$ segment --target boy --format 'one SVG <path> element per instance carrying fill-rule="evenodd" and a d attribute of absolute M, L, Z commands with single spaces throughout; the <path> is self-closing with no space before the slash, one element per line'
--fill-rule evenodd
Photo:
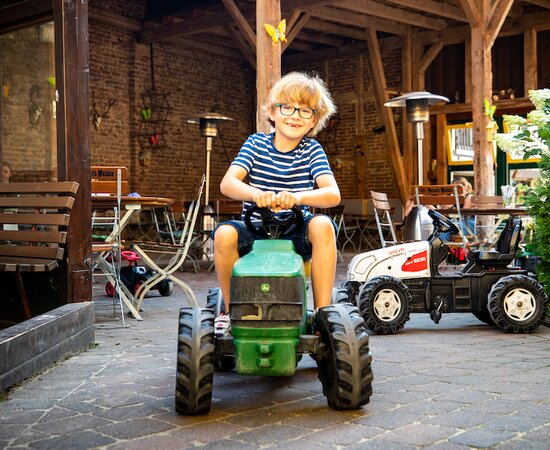
<path fill-rule="evenodd" d="M 330 304 L 336 269 L 336 240 L 335 225 L 328 216 L 313 216 L 308 207 L 328 208 L 338 205 L 340 201 L 340 192 L 321 145 L 311 137 L 321 130 L 336 109 L 323 81 L 319 77 L 293 72 L 280 79 L 272 88 L 264 109 L 275 131 L 271 133 L 256 133 L 249 137 L 227 171 L 220 185 L 221 192 L 232 199 L 244 201 L 242 218 L 252 202 L 281 214 L 296 205 L 304 212 L 304 226 L 300 232 L 286 237 L 293 240 L 297 252 L 306 260 L 312 259 L 311 275 L 315 308 L 320 308 Z M 215 336 L 225 336 L 230 330 L 229 312 L 230 304 L 230 282 L 233 266 L 237 259 L 251 251 L 253 240 L 258 237 L 248 230 L 242 221 L 229 221 L 221 224 L 214 232 L 214 259 L 219 283 L 225 304 L 226 312 L 215 319 Z M 248 184 L 243 181 L 248 176 Z"/>

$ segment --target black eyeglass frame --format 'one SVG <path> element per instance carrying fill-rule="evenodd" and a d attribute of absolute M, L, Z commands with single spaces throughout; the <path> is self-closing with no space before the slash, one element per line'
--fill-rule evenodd
<path fill-rule="evenodd" d="M 276 103 L 274 106 L 279 108 L 282 115 L 289 117 L 293 115 L 297 111 L 298 111 L 298 115 L 303 119 L 307 120 L 313 118 L 316 113 L 315 109 L 311 108 L 304 108 L 312 111 L 312 114 L 305 117 L 303 115 L 303 110 L 302 108 L 298 108 L 291 105 L 279 103 Z M 285 114 L 282 109 L 283 106 L 289 108 L 293 108 L 293 112 L 289 114 Z"/>

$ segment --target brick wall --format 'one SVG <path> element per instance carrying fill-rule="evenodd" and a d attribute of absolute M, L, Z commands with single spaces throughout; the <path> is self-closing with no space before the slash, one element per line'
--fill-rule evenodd
<path fill-rule="evenodd" d="M 247 136 L 255 130 L 255 73 L 247 62 L 195 49 L 185 44 L 187 38 L 150 45 L 138 43 L 133 32 L 90 19 L 89 28 L 91 162 L 95 165 L 126 165 L 130 172 L 130 189 L 144 195 L 161 195 L 181 199 L 190 199 L 194 182 L 205 169 L 205 138 L 200 137 L 197 125 L 188 124 L 185 119 L 206 112 L 217 112 L 237 120 L 220 126 L 221 136 L 214 139 L 211 163 L 211 199 L 219 198 L 219 183 L 230 162 Z M 322 132 L 317 138 L 326 148 L 344 198 L 365 197 L 370 189 L 385 191 L 392 197 L 397 197 L 395 179 L 386 148 L 385 132 L 374 132 L 381 124 L 376 107 L 367 54 L 331 59 L 301 67 L 284 67 L 282 71 L 303 70 L 318 72 L 326 81 L 338 107 L 338 114 L 332 128 Z M 56 162 L 50 160 L 52 151 L 32 139 L 39 131 L 28 123 L 28 99 L 23 95 L 19 108 L 9 104 L 14 98 L 7 99 L 7 105 L 20 116 L 4 138 L 5 159 L 13 160 L 17 172 L 45 176 Z M 165 145 L 147 146 L 148 136 L 140 136 L 142 124 L 143 95 L 154 88 L 156 93 L 164 94 L 170 109 L 160 142 Z M 143 13 L 143 3 L 139 0 L 90 0 L 88 6 L 139 19 Z M 398 89 L 400 84 L 400 51 L 396 50 L 382 54 L 389 88 Z M 96 129 L 92 119 L 94 112 L 105 115 L 110 100 L 115 102 Z M 44 81 L 44 105 L 48 108 L 50 94 Z M 40 59 L 29 57 L 19 63 L 32 65 Z M 17 62 L 17 47 L 12 47 L 10 59 Z M 23 79 L 26 93 L 32 83 Z M 30 67 L 21 73 L 33 73 L 34 68 Z M 47 127 L 51 125 L 44 121 L 37 127 Z M 45 54 L 45 50 L 37 48 L 37 55 Z M 48 73 L 39 76 L 45 79 Z M 154 65 L 154 86 L 152 72 Z"/>
<path fill-rule="evenodd" d="M 194 183 L 205 170 L 206 140 L 199 135 L 198 125 L 188 124 L 185 119 L 207 112 L 215 112 L 237 119 L 220 125 L 220 137 L 214 138 L 211 159 L 211 198 L 219 198 L 219 183 L 229 163 L 253 128 L 253 107 L 255 84 L 253 71 L 247 63 L 195 50 L 177 42 L 154 43 L 151 50 L 149 45 L 137 43 L 133 33 L 93 21 L 89 24 L 90 44 L 90 106 L 95 102 L 98 112 L 104 112 L 110 99 L 117 101 L 97 130 L 90 120 L 92 163 L 96 165 L 126 165 L 130 172 L 130 189 L 144 195 L 159 195 L 188 200 L 192 195 Z M 153 89 L 152 62 L 154 67 L 154 87 L 156 93 L 164 94 L 170 108 L 160 141 L 166 145 L 148 146 L 148 136 L 138 136 L 143 131 L 141 110 L 145 107 L 142 95 Z M 118 8 L 124 11 L 128 2 L 115 2 L 110 9 L 115 13 Z M 101 2 L 101 8 L 106 9 L 105 2 Z"/>
<path fill-rule="evenodd" d="M 387 148 L 385 131 L 373 131 L 382 124 L 377 109 L 373 89 L 372 78 L 367 55 L 360 54 L 349 57 L 332 59 L 319 64 L 295 67 L 286 67 L 285 70 L 304 70 L 318 73 L 326 81 L 338 108 L 336 131 L 326 130 L 319 134 L 318 139 L 326 148 L 343 197 L 348 198 L 364 198 L 371 189 L 386 192 L 391 199 L 399 196 Z M 388 87 L 399 91 L 401 82 L 401 57 L 399 49 L 386 52 L 382 55 Z M 400 125 L 396 125 L 400 138 L 401 132 Z M 336 145 L 332 143 L 335 134 Z"/>

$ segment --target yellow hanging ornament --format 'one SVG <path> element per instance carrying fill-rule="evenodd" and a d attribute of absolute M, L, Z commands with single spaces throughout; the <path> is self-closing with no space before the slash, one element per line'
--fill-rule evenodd
<path fill-rule="evenodd" d="M 272 40 L 272 46 L 279 42 L 286 42 L 287 40 L 285 35 L 286 29 L 286 19 L 282 19 L 279 23 L 276 28 L 270 24 L 264 24 L 265 29 Z"/>

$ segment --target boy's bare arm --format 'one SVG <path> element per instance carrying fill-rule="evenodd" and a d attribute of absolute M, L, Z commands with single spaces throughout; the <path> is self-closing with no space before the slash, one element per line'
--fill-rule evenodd
<path fill-rule="evenodd" d="M 317 189 L 297 193 L 300 205 L 304 205 L 321 208 L 327 208 L 336 206 L 340 203 L 341 197 L 339 188 L 335 179 L 332 175 L 326 174 L 320 176 L 316 179 Z"/>

